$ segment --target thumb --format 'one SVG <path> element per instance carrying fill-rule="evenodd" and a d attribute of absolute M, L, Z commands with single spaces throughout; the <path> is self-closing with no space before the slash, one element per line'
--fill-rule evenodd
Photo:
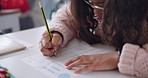
<path fill-rule="evenodd" d="M 62 41 L 62 37 L 57 33 L 54 33 L 52 39 L 51 43 L 52 41 L 52 45 L 55 49 L 59 49 L 57 48 L 61 45 Z"/>

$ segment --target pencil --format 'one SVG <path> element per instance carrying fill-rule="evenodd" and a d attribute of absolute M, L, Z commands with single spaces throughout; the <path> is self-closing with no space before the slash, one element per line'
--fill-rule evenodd
<path fill-rule="evenodd" d="M 44 22 L 46 26 L 47 31 L 50 38 L 51 40 L 52 38 L 52 36 L 50 31 L 48 25 L 45 14 L 43 8 L 41 4 L 41 2 L 39 2 L 40 9 L 42 14 L 42 16 L 44 20 Z"/>
<path fill-rule="evenodd" d="M 42 16 L 44 20 L 45 25 L 49 36 L 50 38 L 50 40 L 52 40 L 52 36 L 50 31 L 48 25 L 45 14 L 43 8 L 41 4 L 41 2 L 39 2 L 39 6 L 42 14 Z M 56 55 L 56 51 L 53 51 L 53 55 L 55 56 Z"/>

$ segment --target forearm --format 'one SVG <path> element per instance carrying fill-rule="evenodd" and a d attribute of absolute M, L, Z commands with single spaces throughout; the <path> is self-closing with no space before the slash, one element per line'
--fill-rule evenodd
<path fill-rule="evenodd" d="M 63 47 L 72 39 L 76 36 L 76 31 L 75 30 L 76 26 L 74 22 L 75 22 L 72 17 L 72 16 L 69 11 L 69 6 L 68 5 L 66 6 L 62 7 L 64 8 L 59 9 L 55 16 L 51 21 L 49 25 L 50 27 L 50 31 L 57 31 L 63 35 L 63 42 L 61 46 L 62 47 Z"/>
<path fill-rule="evenodd" d="M 122 51 L 118 65 L 119 71 L 124 74 L 134 75 L 142 77 L 148 77 L 148 67 L 147 69 L 148 64 L 148 60 L 147 56 L 148 58 L 148 52 L 147 54 L 148 50 L 148 45 L 145 45 L 145 46 L 141 48 L 137 45 L 135 45 L 127 43 L 127 44 L 124 45 Z"/>

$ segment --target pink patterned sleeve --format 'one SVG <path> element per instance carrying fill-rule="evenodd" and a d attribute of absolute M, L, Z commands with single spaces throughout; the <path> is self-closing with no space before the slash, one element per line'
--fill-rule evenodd
<path fill-rule="evenodd" d="M 69 5 L 66 5 L 64 6 L 60 9 L 59 9 L 54 17 L 51 21 L 49 25 L 50 29 L 50 31 L 57 31 L 61 33 L 63 35 L 64 39 L 62 44 L 61 47 L 63 47 L 72 39 L 76 36 L 77 30 L 76 32 L 77 28 L 76 26 L 77 26 L 75 22 L 76 22 L 74 19 L 74 18 L 71 13 L 70 10 L 70 9 Z"/>
<path fill-rule="evenodd" d="M 127 44 L 124 45 L 122 51 L 122 52 L 118 65 L 119 71 L 124 74 L 134 75 L 140 77 L 148 77 L 148 44 L 143 45 L 143 47 L 140 47 L 140 46 L 127 43 Z"/>

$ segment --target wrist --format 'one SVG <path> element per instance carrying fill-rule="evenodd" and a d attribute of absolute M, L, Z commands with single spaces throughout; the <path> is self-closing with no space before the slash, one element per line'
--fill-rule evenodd
<path fill-rule="evenodd" d="M 118 68 L 119 59 L 118 54 L 117 52 L 113 52 L 114 56 L 113 54 L 113 62 L 115 66 L 115 68 Z"/>
<path fill-rule="evenodd" d="M 118 64 L 119 60 L 118 52 L 113 52 L 114 54 L 114 62 L 115 60 Z"/>

